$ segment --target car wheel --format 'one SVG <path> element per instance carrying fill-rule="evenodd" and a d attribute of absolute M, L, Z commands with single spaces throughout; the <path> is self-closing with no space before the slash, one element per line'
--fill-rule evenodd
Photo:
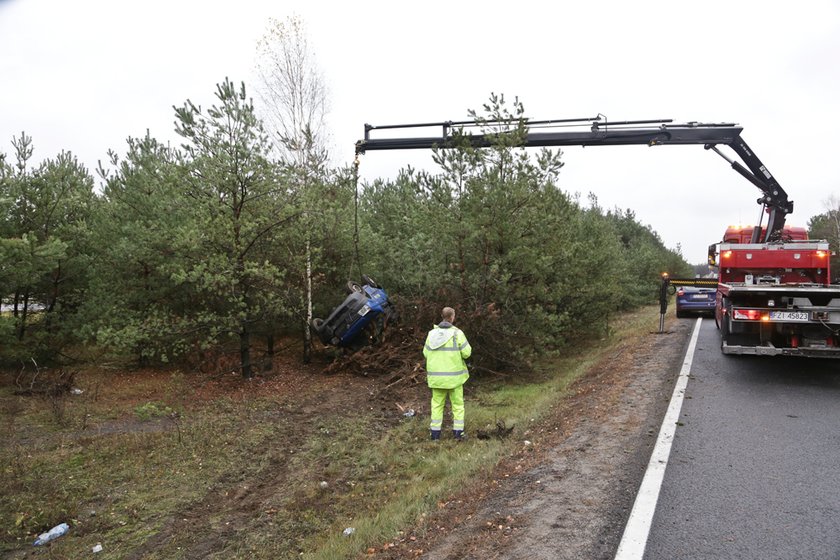
<path fill-rule="evenodd" d="M 320 332 L 322 328 L 324 323 L 323 319 L 318 318 L 314 318 L 310 321 L 310 325 L 315 332 Z"/>
<path fill-rule="evenodd" d="M 363 282 L 373 288 L 377 289 L 380 287 L 379 286 L 372 278 L 368 276 L 363 274 L 361 277 Z"/>
<path fill-rule="evenodd" d="M 679 318 L 684 318 L 686 317 L 686 313 L 682 311 L 678 310 L 676 312 L 676 317 Z"/>
<path fill-rule="evenodd" d="M 352 293 L 355 292 L 360 293 L 364 290 L 362 290 L 362 287 L 358 282 L 352 281 L 348 281 L 346 288 L 348 293 Z"/>

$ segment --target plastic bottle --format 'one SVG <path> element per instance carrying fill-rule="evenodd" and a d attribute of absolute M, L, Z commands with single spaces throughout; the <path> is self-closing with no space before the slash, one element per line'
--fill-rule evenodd
<path fill-rule="evenodd" d="M 34 546 L 40 546 L 65 534 L 69 529 L 69 525 L 66 523 L 62 523 L 52 528 L 50 531 L 40 534 L 38 538 L 34 541 Z"/>

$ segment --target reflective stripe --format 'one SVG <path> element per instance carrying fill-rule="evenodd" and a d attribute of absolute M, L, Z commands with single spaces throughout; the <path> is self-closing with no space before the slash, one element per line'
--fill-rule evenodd
<path fill-rule="evenodd" d="M 469 346 L 469 344 L 466 340 L 458 349 L 459 351 L 462 350 L 468 346 Z"/>
<path fill-rule="evenodd" d="M 453 426 L 456 428 L 465 426 L 464 425 L 464 420 L 453 420 Z"/>
<path fill-rule="evenodd" d="M 461 375 L 468 372 L 467 368 L 462 370 L 454 372 L 427 372 L 427 375 L 432 376 L 456 376 Z"/>
<path fill-rule="evenodd" d="M 454 347 L 440 347 L 435 349 L 431 348 L 428 344 L 424 347 L 429 351 L 434 351 L 432 352 L 443 351 L 460 351 L 460 348 Z"/>

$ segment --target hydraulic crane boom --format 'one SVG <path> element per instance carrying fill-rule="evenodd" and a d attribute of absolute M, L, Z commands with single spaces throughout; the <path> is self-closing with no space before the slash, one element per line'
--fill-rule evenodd
<path fill-rule="evenodd" d="M 732 168 L 761 190 L 764 195 L 756 201 L 765 207 L 769 215 L 766 230 L 763 236 L 760 223 L 753 232 L 753 243 L 770 241 L 781 233 L 787 215 L 793 211 L 793 203 L 773 176 L 741 137 L 742 128 L 733 123 L 709 124 L 698 123 L 672 124 L 672 120 L 655 120 L 608 122 L 599 116 L 594 118 L 536 121 L 523 119 L 526 130 L 521 146 L 528 147 L 643 145 L 649 146 L 671 144 L 679 145 L 698 144 L 714 151 L 729 162 Z M 493 146 L 496 135 L 483 133 L 478 127 L 492 125 L 502 129 L 516 130 L 519 120 L 505 121 L 465 121 L 376 126 L 365 124 L 365 138 L 356 143 L 356 153 L 361 154 L 371 150 L 384 150 L 452 148 L 467 142 L 471 147 L 481 148 Z M 371 138 L 370 133 L 375 130 L 401 130 L 442 127 L 440 136 Z M 727 157 L 717 146 L 728 145 L 743 162 Z M 470 134 L 471 129 L 478 129 L 479 134 Z"/>

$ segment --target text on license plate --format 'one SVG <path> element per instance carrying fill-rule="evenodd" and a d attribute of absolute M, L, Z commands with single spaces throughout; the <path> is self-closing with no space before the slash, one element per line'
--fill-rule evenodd
<path fill-rule="evenodd" d="M 809 321 L 809 313 L 800 311 L 771 311 L 768 317 L 772 320 L 789 321 L 800 321 L 805 322 Z"/>
<path fill-rule="evenodd" d="M 695 300 L 708 300 L 709 296 L 706 294 L 696 294 L 691 296 L 691 298 Z"/>
<path fill-rule="evenodd" d="M 366 315 L 370 310 L 371 308 L 368 306 L 370 305 L 364 305 L 358 312 L 359 315 L 362 316 Z"/>

